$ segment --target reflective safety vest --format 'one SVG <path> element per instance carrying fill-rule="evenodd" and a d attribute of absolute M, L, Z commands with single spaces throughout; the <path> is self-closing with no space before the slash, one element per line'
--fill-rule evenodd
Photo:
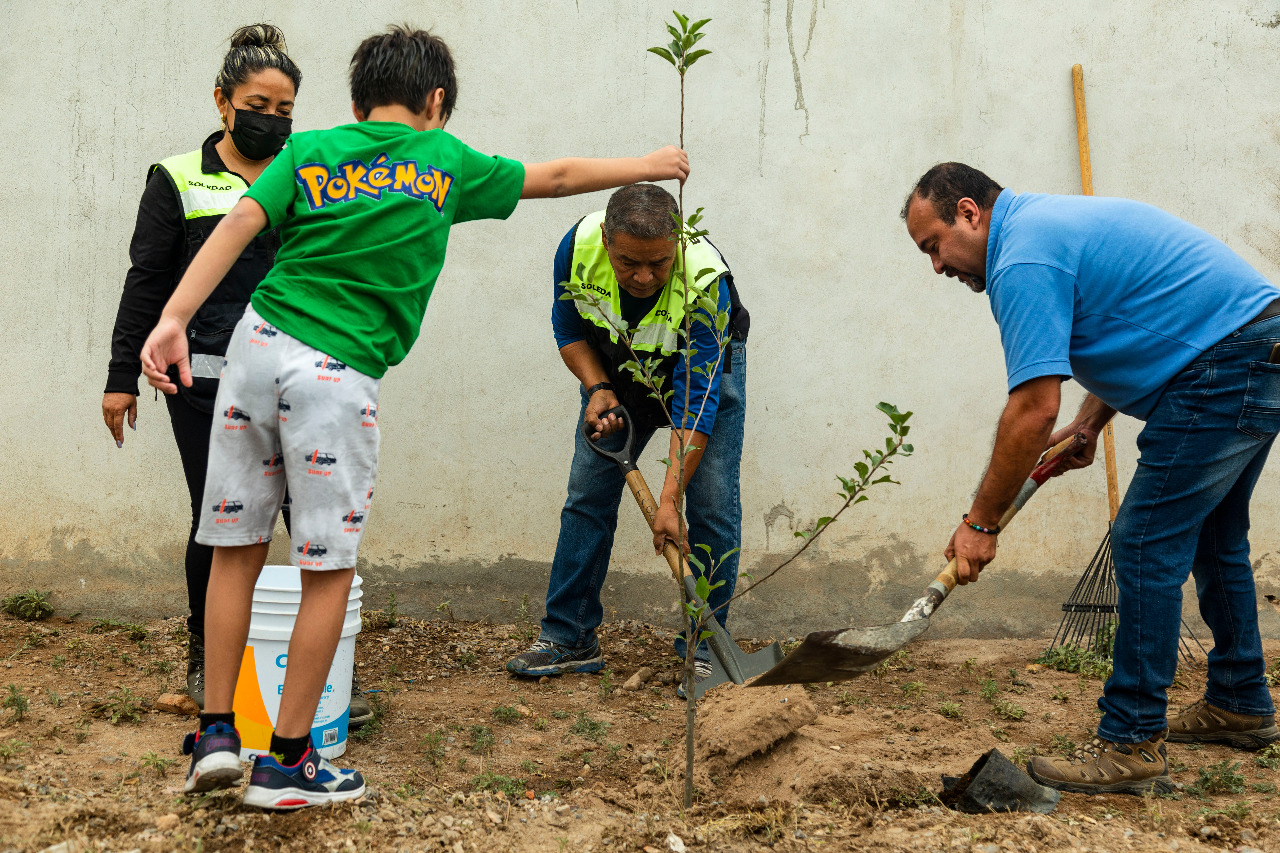
<path fill-rule="evenodd" d="M 583 328 L 585 340 L 600 356 L 616 395 L 641 426 L 656 427 L 667 423 L 662 405 L 653 399 L 648 388 L 635 380 L 629 371 L 621 370 L 620 365 L 633 359 L 633 355 L 619 339 L 616 328 L 629 328 L 622 316 L 620 288 L 604 247 L 601 226 L 604 219 L 604 211 L 587 215 L 576 227 L 570 264 L 571 283 L 597 295 L 601 301 L 596 305 L 574 299 L 574 305 L 585 322 Z M 672 390 L 672 377 L 679 361 L 684 318 L 684 271 L 686 262 L 690 273 L 691 302 L 696 295 L 706 293 L 730 271 L 719 253 L 705 238 L 689 244 L 683 259 L 678 248 L 670 279 L 653 306 L 633 329 L 632 346 L 639 352 L 652 352 L 661 359 L 658 374 L 667 377 L 662 390 Z M 703 269 L 714 270 L 697 282 L 692 279 Z"/>
<path fill-rule="evenodd" d="M 639 322 L 631 339 L 634 349 L 668 355 L 677 352 L 684 319 L 684 271 L 686 263 L 690 271 L 690 287 L 697 293 L 703 293 L 729 270 L 719 254 L 706 240 L 698 240 L 688 245 L 684 259 L 678 247 L 670 279 L 652 308 Z M 606 213 L 601 211 L 584 217 L 576 228 L 570 267 L 571 283 L 598 295 L 602 304 L 595 305 L 575 300 L 580 316 L 606 331 L 612 343 L 618 344 L 617 328 L 629 328 L 622 316 L 620 288 L 604 247 L 601 227 Z M 705 269 L 712 269 L 713 273 L 696 282 L 692 278 Z"/>
<path fill-rule="evenodd" d="M 254 239 L 194 316 L 187 330 L 194 380 L 190 389 L 178 383 L 180 393 L 193 405 L 207 412 L 213 409 L 218 373 L 235 325 L 243 315 L 253 292 L 273 265 L 279 242 L 278 232 L 273 231 Z M 150 167 L 149 178 L 158 170 L 167 178 L 181 204 L 184 229 L 184 250 L 174 276 L 175 286 L 218 223 L 234 206 L 249 188 L 240 176 L 227 172 L 206 173 L 202 170 L 203 150 L 197 150 L 168 158 Z"/>

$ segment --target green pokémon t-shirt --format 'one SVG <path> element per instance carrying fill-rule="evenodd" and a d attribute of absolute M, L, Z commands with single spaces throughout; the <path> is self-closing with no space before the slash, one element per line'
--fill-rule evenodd
<path fill-rule="evenodd" d="M 296 133 L 245 195 L 263 206 L 271 227 L 281 226 L 282 244 L 273 267 L 252 296 L 251 305 L 266 320 L 301 341 L 376 379 L 404 359 L 419 333 L 426 307 L 443 263 L 451 224 L 484 218 L 505 219 L 513 212 L 523 189 L 524 167 L 517 161 L 483 155 L 442 130 L 416 131 L 403 123 L 366 121 L 325 130 Z"/>

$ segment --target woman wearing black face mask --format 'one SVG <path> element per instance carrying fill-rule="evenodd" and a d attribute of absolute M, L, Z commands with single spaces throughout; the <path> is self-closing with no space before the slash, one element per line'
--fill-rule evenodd
<path fill-rule="evenodd" d="M 283 147 L 291 129 L 291 115 L 302 73 L 286 53 L 282 31 L 266 23 L 237 29 L 216 80 L 214 100 L 224 127 L 207 138 L 200 149 L 160 161 L 149 170 L 130 247 L 131 260 L 113 332 L 108 380 L 102 406 L 104 419 L 119 448 L 123 446 L 125 420 L 136 430 L 139 351 L 190 261 L 216 225 Z M 203 707 L 204 673 L 204 608 L 213 549 L 193 541 L 203 495 L 210 434 L 217 413 L 213 411 L 221 363 L 233 328 L 242 315 L 252 293 L 274 262 L 280 238 L 274 232 L 261 235 L 247 248 L 188 327 L 194 385 L 165 398 L 191 498 L 192 526 L 184 563 L 191 610 L 187 692 Z"/>

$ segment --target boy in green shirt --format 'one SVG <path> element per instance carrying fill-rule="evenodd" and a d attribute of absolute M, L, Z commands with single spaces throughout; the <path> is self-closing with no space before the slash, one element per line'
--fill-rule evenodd
<path fill-rule="evenodd" d="M 197 541 L 215 547 L 206 622 L 206 703 L 197 732 L 188 736 L 183 750 L 192 755 L 185 791 L 204 791 L 236 785 L 242 777 L 232 703 L 249 624 L 252 595 L 287 482 L 293 501 L 292 561 L 302 569 L 302 592 L 270 754 L 256 758 L 245 803 L 279 810 L 356 798 L 365 790 L 360 773 L 333 767 L 311 746 L 311 726 L 337 644 L 376 475 L 378 382 L 388 367 L 401 362 L 415 340 L 443 259 L 450 225 L 475 219 L 508 217 L 520 198 L 558 197 L 646 181 L 686 178 L 689 164 L 683 151 L 670 146 L 638 159 L 564 159 L 530 165 L 478 153 L 442 130 L 457 100 L 453 62 L 445 42 L 426 32 L 396 27 L 362 42 L 351 62 L 352 107 L 358 124 L 297 134 L 212 234 L 187 271 L 141 352 L 149 382 L 169 394 L 177 391 L 171 366 L 184 386 L 191 383 L 184 332 L 188 320 L 254 236 L 268 227 L 281 227 L 282 249 L 233 336 L 220 384 L 204 504 Z"/>

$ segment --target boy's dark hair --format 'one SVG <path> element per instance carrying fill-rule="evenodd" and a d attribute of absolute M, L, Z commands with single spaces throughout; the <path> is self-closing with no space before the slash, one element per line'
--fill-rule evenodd
<path fill-rule="evenodd" d="M 651 239 L 670 236 L 675 231 L 678 206 L 676 199 L 662 187 L 649 183 L 639 183 L 620 188 L 612 194 L 607 204 L 603 226 L 605 238 L 609 241 L 619 231 L 640 239 Z"/>
<path fill-rule="evenodd" d="M 932 203 L 936 213 L 943 223 L 949 226 L 954 224 L 956 216 L 956 206 L 961 199 L 970 198 L 984 210 L 991 209 L 1003 188 L 984 173 L 968 165 L 957 162 L 946 162 L 935 165 L 920 178 L 908 195 L 901 211 L 901 217 L 905 222 L 911 202 L 916 196 Z"/>
<path fill-rule="evenodd" d="M 355 51 L 350 64 L 350 84 L 352 101 L 365 116 L 378 106 L 402 105 L 416 113 L 422 113 L 426 108 L 427 99 L 435 89 L 441 88 L 445 91 L 441 109 L 445 119 L 451 116 L 457 99 L 457 83 L 453 59 L 446 42 L 429 32 L 412 28 L 407 25 L 394 25 L 386 32 L 366 38 Z"/>
<path fill-rule="evenodd" d="M 302 76 L 299 69 L 286 53 L 287 48 L 283 32 L 276 26 L 264 22 L 241 27 L 234 32 L 230 39 L 230 47 L 215 81 L 215 86 L 221 88 L 224 97 L 230 99 L 237 88 L 247 82 L 250 76 L 265 69 L 272 68 L 279 70 L 291 79 L 296 93 L 300 86 Z"/>

